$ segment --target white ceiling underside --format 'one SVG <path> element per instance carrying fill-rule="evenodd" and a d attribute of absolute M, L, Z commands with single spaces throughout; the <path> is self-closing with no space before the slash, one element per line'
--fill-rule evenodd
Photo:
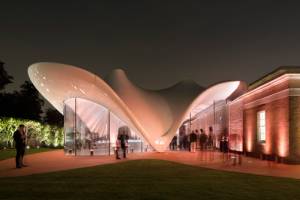
<path fill-rule="evenodd" d="M 164 151 L 176 133 L 182 122 L 189 118 L 190 114 L 193 116 L 209 106 L 215 101 L 224 100 L 237 90 L 241 82 L 239 81 L 229 81 L 216 84 L 201 92 L 200 87 L 192 82 L 183 82 L 167 89 L 157 91 L 145 90 L 133 84 L 127 77 L 124 71 L 119 69 L 112 72 L 106 82 L 94 74 L 82 69 L 68 65 L 55 63 L 37 63 L 32 65 L 28 69 L 29 77 L 34 85 L 38 90 L 59 112 L 63 113 L 64 101 L 76 97 L 86 99 L 108 108 L 108 109 L 136 131 L 140 133 L 142 137 L 158 151 Z M 91 116 L 83 118 L 90 119 L 85 123 L 89 124 L 94 123 L 99 116 Z M 86 108 L 88 113 L 92 113 L 91 108 Z"/>

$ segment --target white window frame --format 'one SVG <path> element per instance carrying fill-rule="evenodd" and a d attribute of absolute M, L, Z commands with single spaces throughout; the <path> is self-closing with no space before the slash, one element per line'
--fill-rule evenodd
<path fill-rule="evenodd" d="M 261 110 L 257 112 L 257 132 L 258 142 L 263 143 L 267 142 L 266 141 L 266 112 L 265 110 Z"/>

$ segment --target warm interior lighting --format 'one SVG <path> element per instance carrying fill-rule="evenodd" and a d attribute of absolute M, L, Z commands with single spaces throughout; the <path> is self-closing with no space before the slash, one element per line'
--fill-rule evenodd
<path fill-rule="evenodd" d="M 108 109 L 129 126 L 136 130 L 152 147 L 158 151 L 164 151 L 167 147 L 186 117 L 191 112 L 198 112 L 213 104 L 214 101 L 225 100 L 238 88 L 240 81 L 228 81 L 214 85 L 201 93 L 198 85 L 193 82 L 184 82 L 171 88 L 159 91 L 151 91 L 142 89 L 130 82 L 123 70 L 115 70 L 106 82 L 95 75 L 85 70 L 68 65 L 53 63 L 38 63 L 30 66 L 28 70 L 29 76 L 34 85 L 39 91 L 59 112 L 63 113 L 64 102 L 75 97 L 88 100 L 104 107 Z M 93 112 L 95 106 L 91 105 L 91 107 L 82 106 L 78 111 L 81 117 L 91 129 L 95 130 L 99 129 L 99 115 L 98 111 Z M 47 89 L 40 84 L 40 80 L 45 81 L 45 85 Z M 46 81 L 42 77 L 47 77 Z"/>
<path fill-rule="evenodd" d="M 257 127 L 258 139 L 260 143 L 265 143 L 266 141 L 266 111 L 264 110 L 257 112 Z"/>

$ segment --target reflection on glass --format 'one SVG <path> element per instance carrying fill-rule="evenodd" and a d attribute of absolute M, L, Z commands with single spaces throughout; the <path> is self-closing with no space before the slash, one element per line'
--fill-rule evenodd
<path fill-rule="evenodd" d="M 75 109 L 75 99 L 70 99 L 69 101 L 68 99 L 68 104 L 65 104 L 64 109 L 64 137 L 65 135 L 64 142 L 64 149 L 66 154 L 75 154 L 75 146 L 74 135 L 74 131 Z"/>
<path fill-rule="evenodd" d="M 143 144 L 142 139 L 138 135 L 136 130 L 130 128 L 114 114 L 104 107 L 91 101 L 79 98 L 72 98 L 65 101 L 64 109 L 65 123 L 64 127 L 65 133 L 65 150 L 66 154 L 75 155 L 108 155 L 114 153 L 116 141 L 121 127 L 126 127 L 129 129 L 128 152 L 135 152 L 148 151 L 152 148 L 147 144 Z"/>

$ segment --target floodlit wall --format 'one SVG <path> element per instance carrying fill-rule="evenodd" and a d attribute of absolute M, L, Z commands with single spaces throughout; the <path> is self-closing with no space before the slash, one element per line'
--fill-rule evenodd
<path fill-rule="evenodd" d="M 245 129 L 244 136 L 245 150 L 251 154 L 256 155 L 258 158 L 262 153 L 264 157 L 265 156 L 270 156 L 289 157 L 289 98 L 285 97 L 262 105 L 260 105 L 244 110 L 244 120 L 245 118 L 244 129 Z M 266 111 L 266 141 L 262 143 L 259 141 L 257 129 L 257 113 L 260 111 Z"/>
<path fill-rule="evenodd" d="M 246 154 L 265 159 L 273 159 L 291 163 L 295 162 L 300 163 L 300 102 L 300 74 L 284 74 L 269 81 L 246 93 L 229 104 L 229 135 L 243 135 L 243 150 Z M 265 112 L 265 140 L 261 142 L 260 137 L 258 113 L 262 111 Z M 235 148 L 234 146 L 230 146 L 231 150 Z"/>
<path fill-rule="evenodd" d="M 243 150 L 243 138 L 244 134 L 243 123 L 243 103 L 240 99 L 239 101 L 231 102 L 229 103 L 228 108 L 228 117 L 229 121 L 228 125 L 229 133 L 229 149 L 233 151 L 237 151 L 242 152 Z"/>

